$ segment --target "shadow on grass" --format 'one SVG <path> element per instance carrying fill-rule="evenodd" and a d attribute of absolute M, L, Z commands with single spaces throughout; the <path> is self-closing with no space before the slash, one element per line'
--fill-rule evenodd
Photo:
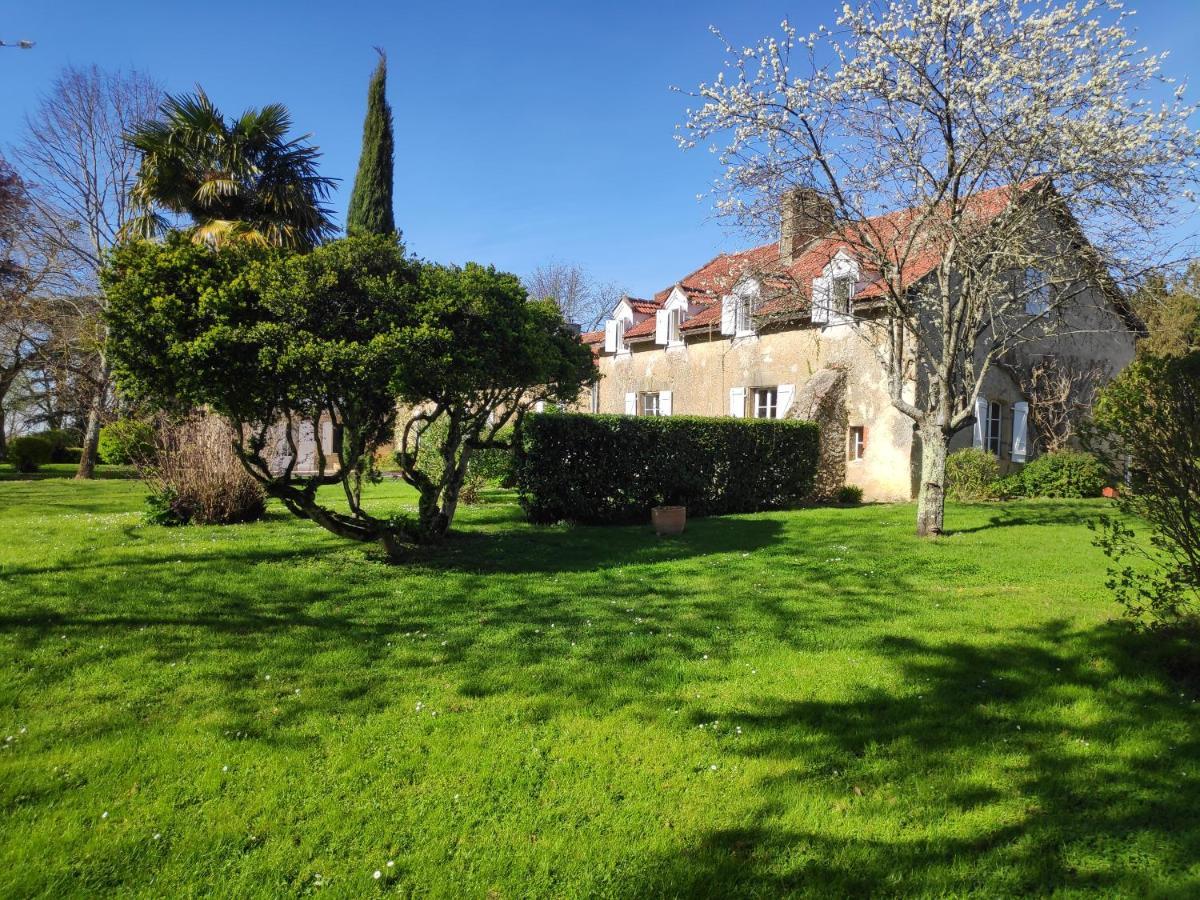
<path fill-rule="evenodd" d="M 1023 526 L 1043 526 L 1084 525 L 1109 509 L 1098 503 L 1094 506 L 1080 506 L 1078 502 L 1026 501 L 1012 507 L 1001 504 L 987 504 L 997 510 L 985 523 L 966 528 L 951 529 L 946 532 L 946 536 L 983 532 L 999 528 Z"/>
<path fill-rule="evenodd" d="M 902 667 L 907 694 L 873 690 L 839 701 L 767 701 L 734 719 L 745 732 L 744 755 L 771 758 L 789 770 L 760 784 L 762 797 L 786 795 L 788 785 L 802 785 L 828 799 L 830 828 L 819 831 L 792 826 L 785 805 L 764 803 L 746 827 L 705 832 L 690 852 L 663 858 L 617 892 L 626 896 L 707 896 L 716 884 L 726 896 L 1045 895 L 1066 891 L 1111 896 L 1200 896 L 1200 824 L 1194 814 L 1200 799 L 1200 732 L 1196 728 L 1195 651 L 1191 659 L 1191 680 L 1183 685 L 1163 669 L 1179 660 L 1150 637 L 1114 625 L 1072 633 L 1064 623 L 1049 623 L 988 646 L 895 637 L 885 643 L 887 659 Z M 916 794 L 923 799 L 905 815 L 899 833 L 881 837 L 871 818 Z M 954 819 L 973 822 L 968 838 L 940 825 Z M 848 816 L 866 825 L 859 834 L 837 835 Z M 1097 704 L 1104 706 L 1072 717 L 1071 703 Z M 712 720 L 712 710 L 694 712 L 692 722 Z M 942 793 L 926 792 L 925 781 L 937 784 Z"/>

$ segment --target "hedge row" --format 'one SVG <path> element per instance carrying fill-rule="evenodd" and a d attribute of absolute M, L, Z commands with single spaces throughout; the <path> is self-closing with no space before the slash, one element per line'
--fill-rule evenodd
<path fill-rule="evenodd" d="M 693 516 L 755 511 L 792 505 L 810 494 L 816 473 L 819 428 L 810 422 L 689 417 L 655 417 L 547 413 L 525 417 L 516 460 L 518 495 L 530 521 L 544 523 L 562 520 L 593 524 L 646 521 L 653 506 L 682 503 Z"/>

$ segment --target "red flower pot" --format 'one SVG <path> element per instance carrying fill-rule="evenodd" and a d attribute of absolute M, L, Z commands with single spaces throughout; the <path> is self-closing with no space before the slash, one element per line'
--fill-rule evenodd
<path fill-rule="evenodd" d="M 683 533 L 686 522 L 686 506 L 660 506 L 652 508 L 651 514 L 652 518 L 652 523 L 657 535 L 677 535 Z"/>

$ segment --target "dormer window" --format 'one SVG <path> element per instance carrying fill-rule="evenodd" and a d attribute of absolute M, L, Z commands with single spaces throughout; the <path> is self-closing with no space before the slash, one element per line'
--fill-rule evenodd
<path fill-rule="evenodd" d="M 854 276 L 844 275 L 833 278 L 831 286 L 831 313 L 848 316 L 852 313 L 852 305 L 855 282 Z"/>
<path fill-rule="evenodd" d="M 753 329 L 751 309 L 751 297 L 736 297 L 734 326 L 736 335 L 743 335 L 751 333 Z"/>
<path fill-rule="evenodd" d="M 682 342 L 681 329 L 683 310 L 679 308 L 670 310 L 668 320 L 668 345 L 674 345 Z"/>

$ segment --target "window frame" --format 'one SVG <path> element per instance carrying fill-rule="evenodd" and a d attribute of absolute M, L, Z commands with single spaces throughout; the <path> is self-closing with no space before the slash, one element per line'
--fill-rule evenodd
<path fill-rule="evenodd" d="M 654 391 L 652 392 L 639 392 L 638 397 L 638 415 L 645 416 L 657 417 L 662 415 L 661 406 L 661 392 Z M 650 399 L 653 398 L 653 412 L 649 411 Z"/>
<path fill-rule="evenodd" d="M 682 345 L 683 341 L 681 328 L 683 320 L 683 310 L 679 307 L 670 309 L 668 317 L 667 347 Z"/>
<path fill-rule="evenodd" d="M 1002 403 L 997 400 L 989 400 L 988 408 L 987 426 L 985 430 L 985 449 L 999 458 L 1001 456 L 1004 409 Z"/>
<path fill-rule="evenodd" d="M 865 426 L 861 425 L 853 425 L 848 427 L 847 446 L 847 462 L 855 462 L 862 461 L 865 456 Z"/>
<path fill-rule="evenodd" d="M 736 300 L 734 311 L 734 337 L 742 337 L 753 334 L 752 297 L 735 294 Z"/>
<path fill-rule="evenodd" d="M 1051 286 L 1044 273 L 1037 269 L 1027 267 L 1022 274 L 1022 286 L 1025 296 L 1023 305 L 1026 314 L 1035 317 L 1045 314 L 1049 310 L 1051 303 Z"/>
<path fill-rule="evenodd" d="M 833 315 L 850 317 L 853 313 L 854 290 L 856 283 L 856 278 L 851 274 L 831 276 L 829 291 L 829 312 Z M 845 285 L 845 298 L 839 298 L 838 294 L 840 285 Z M 838 304 L 844 300 L 844 307 Z"/>
<path fill-rule="evenodd" d="M 778 385 L 770 387 L 756 387 L 752 389 L 751 402 L 752 419 L 778 419 Z M 768 398 L 769 402 L 761 405 L 760 397 Z M 760 415 L 760 409 L 768 411 L 770 415 Z"/>

